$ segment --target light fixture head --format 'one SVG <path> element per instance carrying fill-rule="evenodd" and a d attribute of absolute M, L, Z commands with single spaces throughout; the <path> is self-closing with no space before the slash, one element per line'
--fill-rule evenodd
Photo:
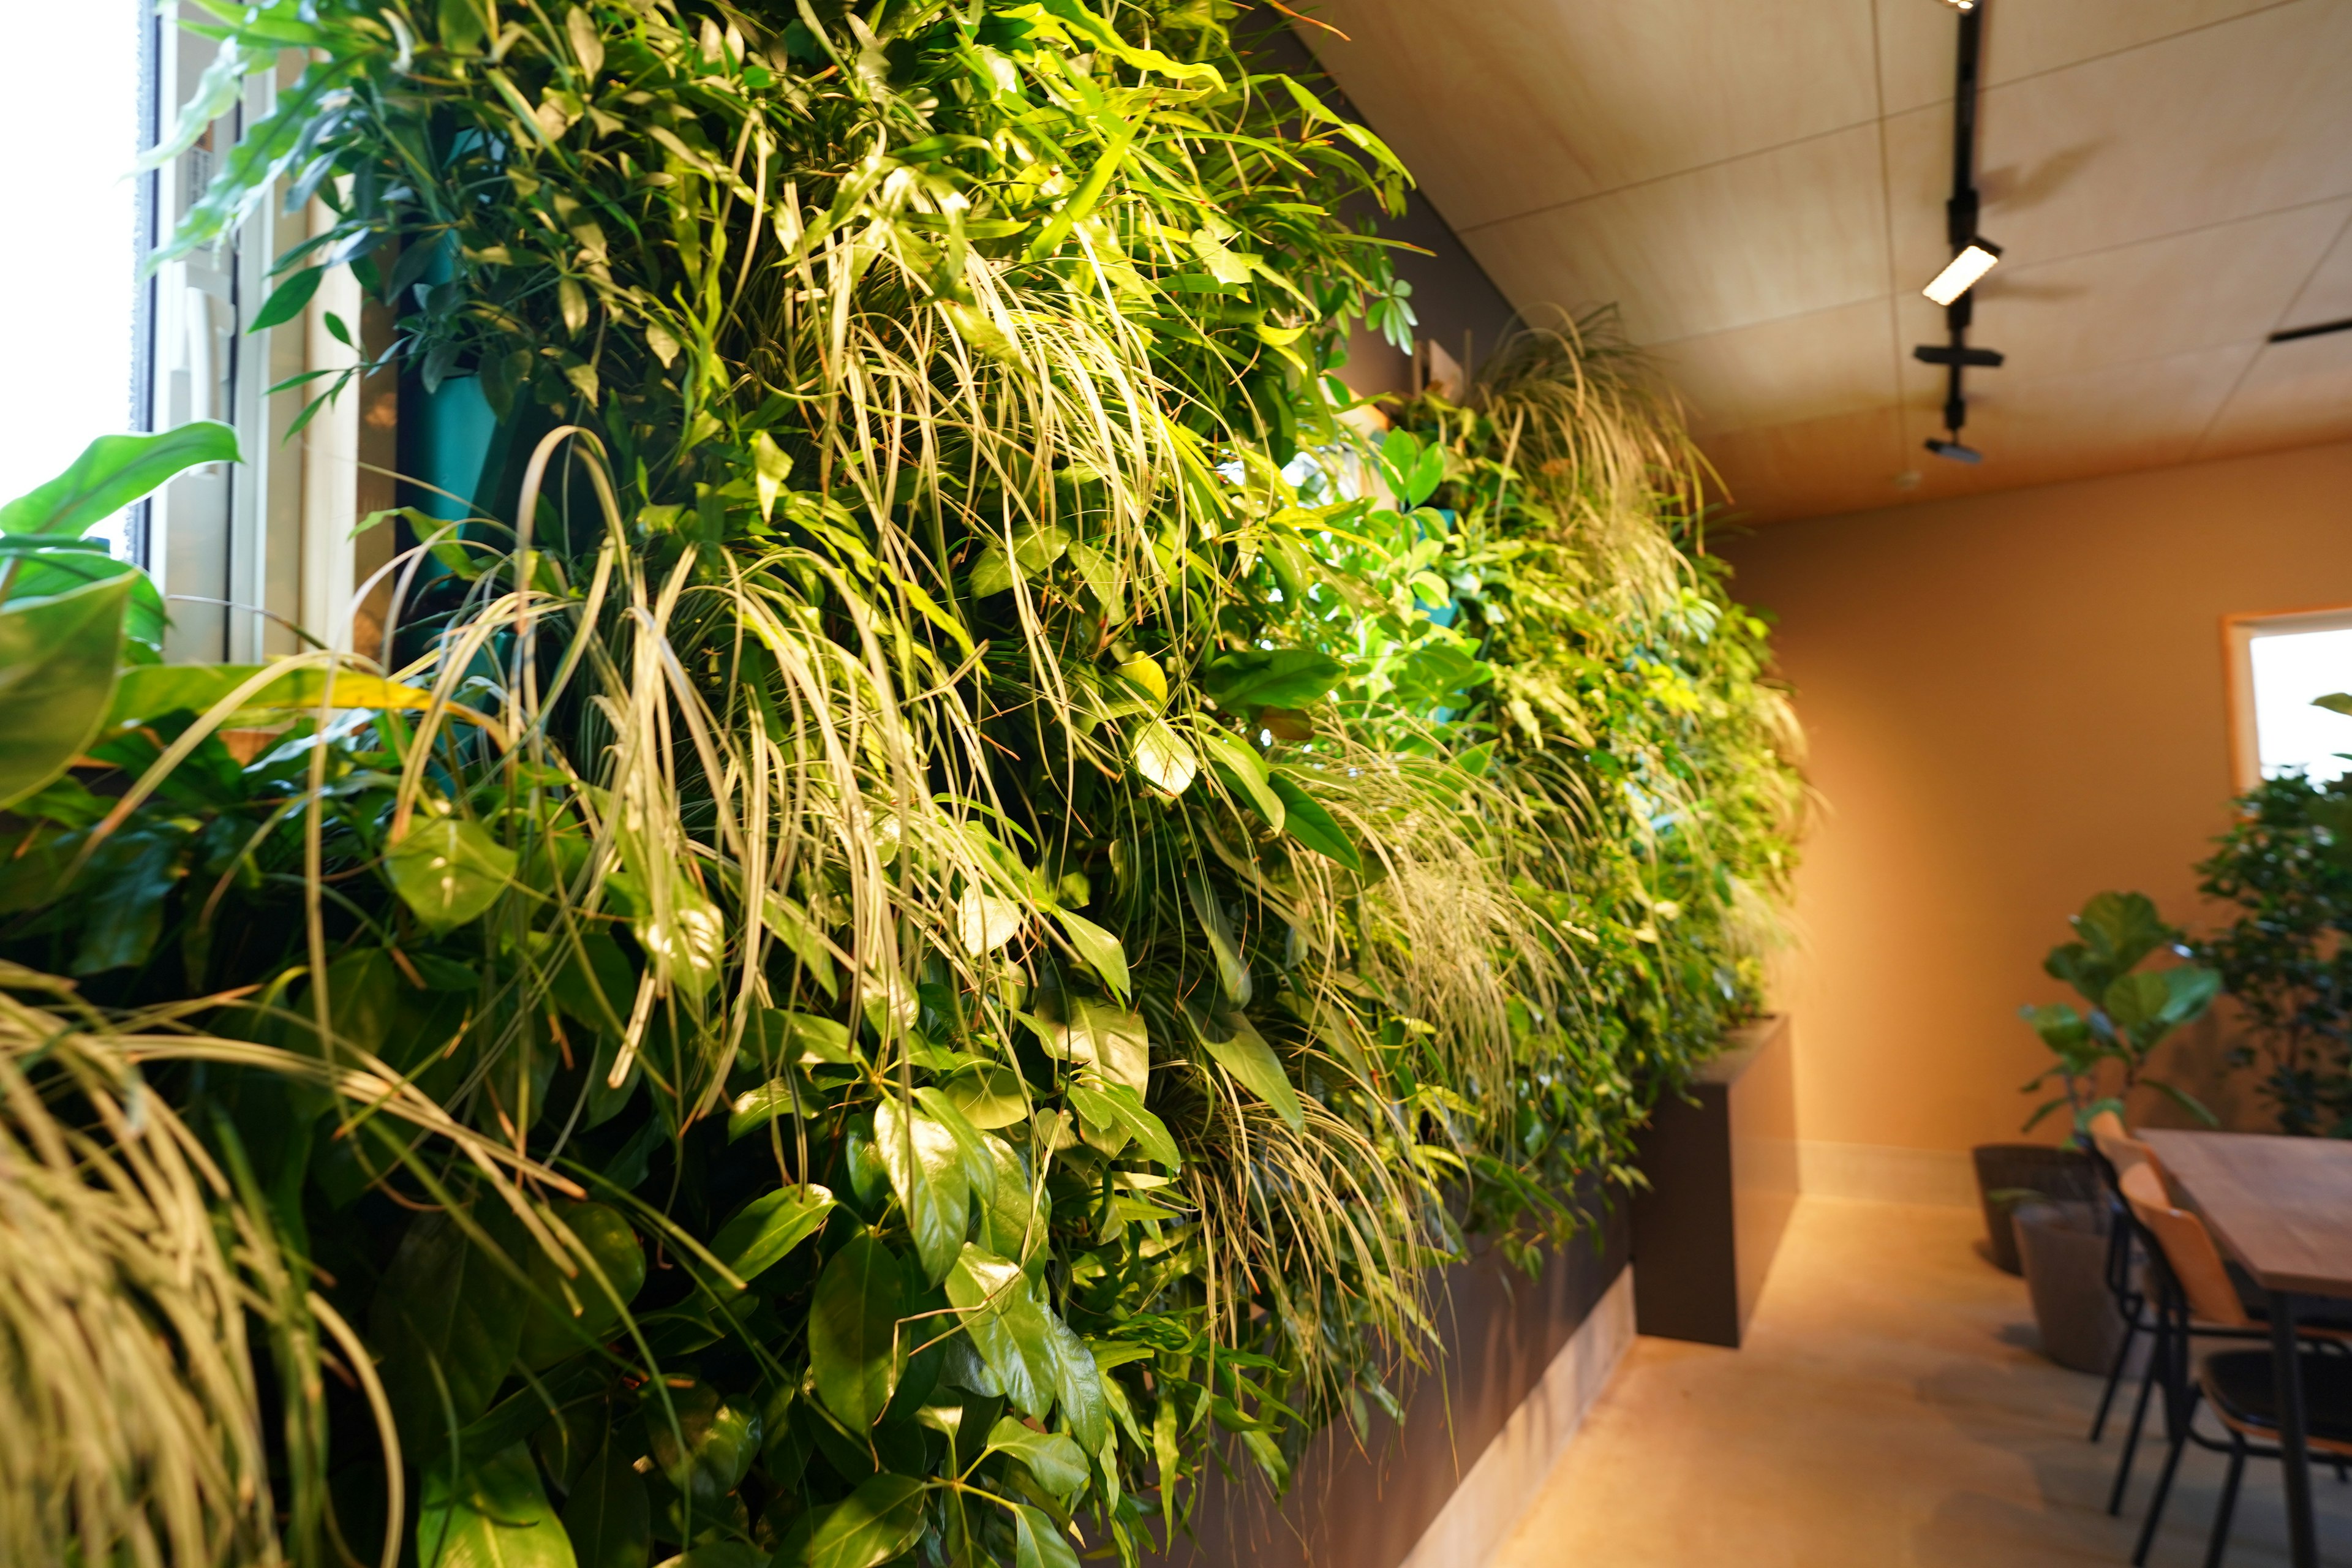
<path fill-rule="evenodd" d="M 1976 9 L 1977 0 L 1943 0 L 1944 4 L 1958 11 L 1968 12 Z"/>
<path fill-rule="evenodd" d="M 1991 269 L 2000 258 L 2000 248 L 1979 237 L 1965 246 L 1922 291 L 1926 297 L 1939 306 L 1949 306 Z"/>
<path fill-rule="evenodd" d="M 1931 438 L 1923 443 L 1927 450 L 1937 457 L 1970 465 L 1979 464 L 1984 458 L 1981 453 L 1956 440 L 1943 440 Z"/>

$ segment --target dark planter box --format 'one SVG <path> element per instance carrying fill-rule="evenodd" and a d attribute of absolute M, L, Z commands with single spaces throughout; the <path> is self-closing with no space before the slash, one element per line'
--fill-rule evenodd
<path fill-rule="evenodd" d="M 1789 1019 L 1774 1015 L 1733 1033 L 1730 1048 L 1702 1069 L 1683 1097 L 1663 1100 L 1640 1142 L 1640 1166 L 1651 1184 L 1631 1205 L 1637 1328 L 1644 1334 L 1738 1347 L 1798 1194 Z"/>

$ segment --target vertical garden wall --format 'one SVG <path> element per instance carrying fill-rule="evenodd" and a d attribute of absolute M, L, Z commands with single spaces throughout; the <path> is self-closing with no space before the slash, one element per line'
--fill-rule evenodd
<path fill-rule="evenodd" d="M 1800 794 L 1759 624 L 1696 548 L 1696 464 L 1675 416 L 1595 324 L 1525 334 L 1465 400 L 1395 405 L 1376 445 L 1334 371 L 1350 321 L 1410 334 L 1380 243 L 1332 216 L 1354 192 L 1395 200 L 1404 175 L 1373 138 L 1243 58 L 1231 5 L 287 0 L 226 12 L 218 102 L 285 51 L 307 62 L 173 243 L 200 247 L 263 200 L 325 201 L 339 222 L 278 268 L 279 317 L 346 267 L 399 321 L 384 369 L 424 395 L 472 377 L 497 424 L 470 521 L 404 512 L 391 645 L 247 670 L 142 665 L 131 581 L 64 582 L 73 510 L 13 507 L 5 633 L 70 621 L 91 654 L 38 687 L 59 742 L 9 758 L 0 1151 L 13 1195 L 0 1224 L 0 1553 L 14 1559 L 646 1564 L 1061 1563 L 1168 1537 L 1213 1450 L 1248 1456 L 1276 1486 L 1314 1432 L 1382 1406 L 1425 1343 L 1427 1272 L 1481 1228 L 1528 1249 L 1579 1223 L 1559 1196 L 1579 1174 L 1620 1182 L 1644 1110 L 1749 1012 Z M 174 437 L 88 460 L 80 494 L 134 488 L 218 447 Z"/>

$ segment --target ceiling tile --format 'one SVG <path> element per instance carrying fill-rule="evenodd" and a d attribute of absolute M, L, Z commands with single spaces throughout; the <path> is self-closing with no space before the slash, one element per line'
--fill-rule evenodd
<path fill-rule="evenodd" d="M 2274 5 L 2279 0 L 2064 0 L 2056 4 L 2011 4 L 1991 0 L 1985 23 L 1982 74 L 1986 83 L 2003 83 L 2149 43 Z M 1949 100 L 1953 91 L 1958 31 L 1955 14 L 1949 7 L 1919 0 L 1875 0 L 1885 110 L 1898 112 Z"/>
<path fill-rule="evenodd" d="M 1882 297 L 1889 289 L 1884 246 L 1884 195 L 1875 125 L 1842 132 L 1473 231 L 1464 240 L 1514 305 L 1526 311 L 1549 303 L 1578 309 L 1615 301 L 1633 341 L 1657 343 Z"/>
<path fill-rule="evenodd" d="M 2274 328 L 2289 328 L 2352 319 L 2352 222 L 2348 222 L 2317 268 Z"/>
<path fill-rule="evenodd" d="M 1899 395 L 1891 309 L 1882 298 L 1659 345 L 1650 353 L 1690 407 L 1693 429 L 1700 435 L 1818 419 L 1893 403 Z"/>
<path fill-rule="evenodd" d="M 2208 229 L 2037 265 L 2001 265 L 1979 284 L 1970 342 L 2006 353 L 2004 368 L 1969 374 L 1970 390 L 2176 354 L 2201 348 L 2258 342 L 2270 331 L 2352 214 L 2352 199 L 2277 213 Z M 1942 310 L 1914 289 L 1897 297 L 1906 386 L 1941 393 L 1945 373 L 1909 358 L 1911 344 L 1946 341 Z"/>
<path fill-rule="evenodd" d="M 1700 447 L 1716 468 L 1729 500 L 1726 515 L 1730 521 L 1760 523 L 1885 506 L 1903 499 L 1895 477 L 1907 467 L 1898 411 L 1889 405 L 1822 419 L 1721 434 L 1702 438 Z"/>
<path fill-rule="evenodd" d="M 1966 442 L 1986 455 L 1982 465 L 1956 464 L 1920 451 L 1919 443 L 1940 431 L 1940 390 L 1907 398 L 1904 410 L 1907 447 L 1917 452 L 1922 482 L 1906 499 L 1925 500 L 2184 462 L 2194 458 L 2199 439 L 2254 356 L 2255 343 L 2211 348 L 2097 370 L 1999 384 L 1988 378 L 1981 392 L 1972 381 Z"/>
<path fill-rule="evenodd" d="M 2264 346 L 2196 449 L 2199 458 L 2215 458 L 2352 437 L 2352 331 Z"/>
<path fill-rule="evenodd" d="M 1433 203 L 1458 230 L 1866 121 L 1877 113 L 1868 0 L 1805 0 L 1805 4 L 1727 6 L 1716 0 L 1494 0 L 1433 8 L 1424 0 L 1328 0 L 1316 14 L 1349 37 L 1346 42 L 1312 25 L 1297 29 L 1331 77 L 1424 181 Z"/>

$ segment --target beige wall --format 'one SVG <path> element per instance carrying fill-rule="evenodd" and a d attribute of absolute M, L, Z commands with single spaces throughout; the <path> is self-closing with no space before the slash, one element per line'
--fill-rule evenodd
<path fill-rule="evenodd" d="M 1796 1018 L 1800 1135 L 1810 1142 L 1945 1152 L 2016 1136 L 2028 1104 L 2017 1089 L 2047 1060 L 2016 1007 L 2066 994 L 2038 965 L 2087 894 L 2107 888 L 2146 890 L 2176 922 L 2202 918 L 2191 868 L 2226 825 L 2231 780 L 2219 619 L 2227 613 L 2352 603 L 2352 445 L 2340 445 L 1768 527 L 1724 545 L 1742 598 L 1779 615 L 1779 654 L 1811 743 L 1811 777 L 1827 804 L 1807 849 L 1796 904 L 1801 946 L 1781 961 L 1777 1003 Z M 2233 1121 L 2259 1126 L 2262 1107 L 2221 1072 L 2227 1029 L 2210 1023 L 2183 1039 L 2180 1073 L 2216 1091 Z"/>

